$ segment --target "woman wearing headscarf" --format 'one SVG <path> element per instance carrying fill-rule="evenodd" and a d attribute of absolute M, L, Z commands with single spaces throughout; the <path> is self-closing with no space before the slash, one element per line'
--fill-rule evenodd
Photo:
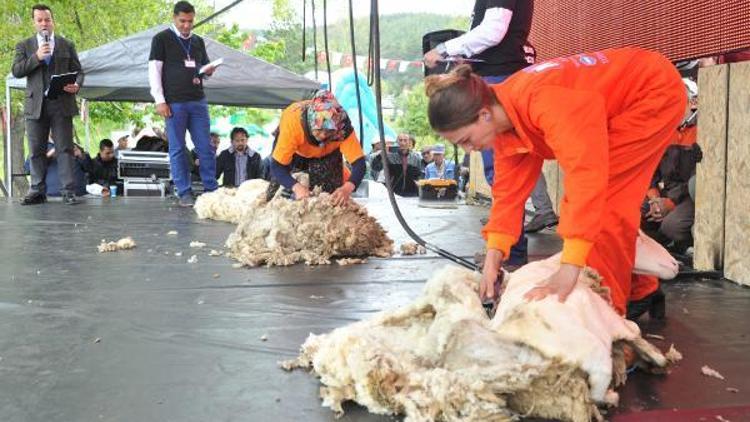
<path fill-rule="evenodd" d="M 429 98 L 428 115 L 431 126 L 443 137 L 469 151 L 493 147 L 496 178 L 492 187 L 493 203 L 489 221 L 483 230 L 488 250 L 484 264 L 481 295 L 494 298 L 494 285 L 500 266 L 519 234 L 518 222 L 524 211 L 524 202 L 534 187 L 545 159 L 556 159 L 565 175 L 559 233 L 564 240 L 559 271 L 526 294 L 527 299 L 538 300 L 554 294 L 563 302 L 572 290 L 583 266 L 596 269 L 610 289 L 613 306 L 623 315 L 629 302 L 645 300 L 658 293 L 658 279 L 632 274 L 640 217 L 640 206 L 654 171 L 685 113 L 687 96 L 679 74 L 671 63 L 660 54 L 636 48 L 622 48 L 550 60 L 519 71 L 501 84 L 489 86 L 468 67 L 459 67 L 452 74 L 427 78 L 426 88 Z"/>
<path fill-rule="evenodd" d="M 331 193 L 336 206 L 345 203 L 364 177 L 366 166 L 364 153 L 355 134 L 349 117 L 330 91 L 320 90 L 312 99 L 293 103 L 282 112 L 278 132 L 271 157 L 270 169 L 272 181 L 268 196 L 272 197 L 280 185 L 294 193 L 296 199 L 304 199 L 310 195 L 310 190 L 318 186 L 325 192 Z M 292 173 L 306 171 L 309 176 L 309 189 L 293 178 Z M 344 159 L 350 164 L 351 172 L 344 167 Z"/>

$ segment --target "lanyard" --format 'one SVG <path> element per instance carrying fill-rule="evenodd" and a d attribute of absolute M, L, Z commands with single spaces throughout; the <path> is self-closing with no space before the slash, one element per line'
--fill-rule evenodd
<path fill-rule="evenodd" d="M 192 36 L 188 39 L 187 40 L 187 48 L 182 38 L 175 33 L 173 32 L 174 35 L 177 39 L 180 45 L 185 52 L 187 56 L 187 59 L 190 60 L 190 53 L 192 45 L 191 40 L 192 40 Z"/>

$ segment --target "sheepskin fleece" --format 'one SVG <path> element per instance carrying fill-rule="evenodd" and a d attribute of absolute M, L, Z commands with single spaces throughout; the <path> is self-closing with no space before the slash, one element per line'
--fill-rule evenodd
<path fill-rule="evenodd" d="M 255 179 L 244 182 L 238 189 L 221 188 L 200 196 L 194 206 L 199 218 L 231 222 L 239 225 L 234 233 L 230 235 L 226 243 L 229 256 L 247 266 L 270 265 L 290 265 L 301 262 L 311 265 L 330 264 L 333 258 L 365 258 L 369 256 L 387 257 L 393 253 L 393 243 L 378 222 L 367 213 L 366 209 L 353 201 L 338 207 L 332 205 L 329 194 L 314 191 L 311 198 L 301 201 L 293 201 L 280 197 L 280 191 L 272 201 L 266 201 L 267 181 Z M 307 184 L 306 174 L 295 174 L 302 184 Z M 361 260 L 341 260 L 342 265 L 365 262 Z"/>
<path fill-rule="evenodd" d="M 252 179 L 243 183 L 237 188 L 220 188 L 215 191 L 201 195 L 197 198 L 194 208 L 199 218 L 204 219 L 210 219 L 238 224 L 241 220 L 243 213 L 250 208 L 265 202 L 265 194 L 269 183 L 261 179 Z"/>
<path fill-rule="evenodd" d="M 126 237 L 121 239 L 116 242 L 112 241 L 108 242 L 103 238 L 100 244 L 97 248 L 99 253 L 110 252 L 115 252 L 115 251 L 132 249 L 136 247 L 136 244 L 132 237 Z"/>
<path fill-rule="evenodd" d="M 426 284 L 422 295 L 409 305 L 377 314 L 371 318 L 319 335 L 310 335 L 303 345 L 298 359 L 281 363 L 284 369 L 309 368 L 321 379 L 323 404 L 341 415 L 343 401 L 353 400 L 378 414 L 405 414 L 407 421 L 455 421 L 506 420 L 522 415 L 570 421 L 586 421 L 600 417 L 595 404 L 616 403 L 618 397 L 609 387 L 614 381 L 625 382 L 624 365 L 618 365 L 618 372 L 613 379 L 612 344 L 628 344 L 637 353 L 644 365 L 665 366 L 667 362 L 662 354 L 642 338 L 636 325 L 624 320 L 598 295 L 588 287 L 594 282 L 588 272 L 582 275 L 569 300 L 562 305 L 555 296 L 532 304 L 522 300 L 523 294 L 548 277 L 559 267 L 559 255 L 546 260 L 529 264 L 508 276 L 507 287 L 493 320 L 489 320 L 477 296 L 479 275 L 464 269 L 449 266 L 438 271 Z"/>
<path fill-rule="evenodd" d="M 366 209 L 353 201 L 341 206 L 333 206 L 328 193 L 315 193 L 317 194 L 303 201 L 292 201 L 278 197 L 265 204 L 258 204 L 246 210 L 235 232 L 230 235 L 226 243 L 230 256 L 247 266 L 268 265 L 291 265 L 301 261 L 309 265 L 330 264 L 333 257 L 365 257 L 370 256 L 387 257 L 393 253 L 393 243 L 378 222 L 367 213 Z"/>

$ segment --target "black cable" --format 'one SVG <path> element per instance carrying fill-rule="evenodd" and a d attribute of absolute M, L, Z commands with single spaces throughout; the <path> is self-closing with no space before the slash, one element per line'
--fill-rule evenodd
<path fill-rule="evenodd" d="M 216 17 L 229 10 L 243 1 L 244 0 L 237 0 L 232 3 L 211 15 L 195 24 L 193 28 L 196 28 L 212 20 Z"/>
<path fill-rule="evenodd" d="M 355 42 L 354 20 L 353 13 L 353 0 L 349 0 L 349 10 L 350 36 L 352 60 L 353 69 L 354 69 L 355 86 L 357 98 L 359 123 L 359 128 L 360 146 L 364 146 L 364 130 L 362 106 L 358 72 L 356 51 Z"/>
<path fill-rule="evenodd" d="M 460 169 L 458 155 L 458 148 L 456 144 L 453 144 L 454 160 L 454 180 L 455 180 L 457 184 L 459 184 L 460 178 Z"/>
<path fill-rule="evenodd" d="M 302 62 L 306 62 L 306 8 L 307 0 L 303 0 L 303 11 L 302 34 Z"/>
<path fill-rule="evenodd" d="M 386 185 L 388 190 L 390 203 L 399 222 L 408 235 L 416 242 L 424 247 L 453 262 L 474 271 L 479 271 L 478 265 L 466 259 L 453 254 L 425 241 L 410 228 L 403 217 L 396 201 L 391 181 L 386 149 L 382 109 L 382 100 L 380 70 L 380 66 L 378 65 L 373 68 L 373 77 L 375 85 L 375 92 L 377 108 L 378 126 L 381 148 L 381 160 L 384 162 L 383 167 Z M 371 39 L 372 51 L 375 61 L 379 64 L 380 53 L 378 0 L 371 0 Z"/>
<path fill-rule="evenodd" d="M 318 64 L 318 60 L 317 37 L 317 29 L 315 17 L 315 0 L 311 0 L 312 23 L 313 27 L 313 37 L 314 59 L 314 68 L 316 83 L 319 79 L 318 72 L 319 74 Z"/>
<path fill-rule="evenodd" d="M 330 59 L 330 55 L 328 43 L 327 20 L 327 0 L 323 0 L 323 18 L 324 26 L 323 30 L 324 40 L 324 46 L 326 58 L 326 64 L 328 76 L 328 88 L 330 92 L 333 89 L 332 84 L 331 68 Z"/>
<path fill-rule="evenodd" d="M 371 17 L 370 28 L 370 33 L 368 43 L 368 50 L 366 71 L 367 79 L 367 85 L 372 87 L 374 82 L 373 79 L 373 73 L 372 69 L 373 63 L 373 40 L 372 21 Z"/>

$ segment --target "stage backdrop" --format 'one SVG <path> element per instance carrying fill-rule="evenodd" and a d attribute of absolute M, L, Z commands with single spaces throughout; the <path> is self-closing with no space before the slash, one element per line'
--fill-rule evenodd
<path fill-rule="evenodd" d="M 535 0 L 535 7 L 532 30 L 530 38 L 537 50 L 539 59 L 547 59 L 576 53 L 630 45 L 638 46 L 662 52 L 672 60 L 692 59 L 750 47 L 750 0 L 539 0 Z"/>

